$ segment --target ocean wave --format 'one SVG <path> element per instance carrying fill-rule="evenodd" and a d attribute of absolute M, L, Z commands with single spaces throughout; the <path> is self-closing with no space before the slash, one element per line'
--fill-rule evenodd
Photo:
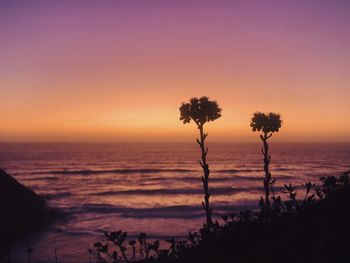
<path fill-rule="evenodd" d="M 186 219 L 190 219 L 203 217 L 203 208 L 200 206 L 182 205 L 170 206 L 147 208 L 134 208 L 117 206 L 101 204 L 84 204 L 79 210 L 84 213 L 113 213 L 117 214 L 122 217 L 137 218 L 143 219 L 148 218 L 165 218 Z M 258 204 L 255 200 L 254 202 L 248 202 L 244 204 L 231 205 L 219 205 L 213 204 L 214 209 L 213 214 L 215 216 L 219 216 L 234 212 L 236 212 L 249 209 L 253 209 L 257 208 Z"/>
<path fill-rule="evenodd" d="M 263 170 L 260 169 L 224 169 L 220 170 L 214 170 L 211 172 L 224 173 L 234 174 L 237 173 L 241 173 L 258 172 Z"/>
<path fill-rule="evenodd" d="M 44 194 L 40 194 L 40 196 L 41 196 L 45 199 L 49 200 L 59 198 L 70 196 L 73 194 L 70 192 L 60 192 L 62 193 L 48 194 L 50 193 Z"/>
<path fill-rule="evenodd" d="M 156 182 L 173 181 L 190 182 L 194 182 L 196 183 L 201 182 L 201 178 L 202 174 L 200 172 L 198 176 L 165 176 L 167 177 L 162 176 L 158 176 L 148 177 L 144 179 L 144 182 Z M 265 179 L 264 178 L 263 176 L 247 176 L 239 175 L 220 177 L 215 176 L 214 172 L 210 178 L 210 182 L 214 183 L 227 182 L 240 181 L 244 181 L 261 182 Z M 280 176 L 275 176 L 273 177 L 277 180 L 288 180 L 293 179 L 293 176 L 282 175 Z M 129 179 L 124 179 L 127 180 Z"/>
<path fill-rule="evenodd" d="M 57 180 L 60 178 L 53 176 L 48 176 L 44 177 L 28 177 L 24 178 L 24 180 L 29 181 L 34 181 L 49 180 Z"/>
<path fill-rule="evenodd" d="M 227 169 L 217 170 L 213 170 L 213 172 L 224 173 L 232 174 L 241 173 L 248 173 L 263 172 L 263 168 L 258 168 L 252 169 L 254 168 L 249 169 L 249 168 L 247 169 Z M 297 169 L 293 168 L 280 167 L 278 168 L 272 168 L 271 171 L 288 171 L 295 170 Z"/>
<path fill-rule="evenodd" d="M 123 195 L 163 195 L 198 195 L 203 193 L 203 188 L 178 188 L 174 189 L 166 188 L 160 188 L 158 189 L 142 189 L 120 190 L 115 190 L 99 192 L 91 193 L 86 194 L 89 195 L 102 196 Z M 263 186 L 257 187 L 236 187 L 238 188 L 230 187 L 222 187 L 212 188 L 212 195 L 225 195 L 234 194 L 240 192 L 246 192 L 244 193 L 252 192 L 263 191 Z M 281 191 L 285 188 L 281 187 L 274 187 L 274 191 Z"/>
<path fill-rule="evenodd" d="M 57 170 L 42 172 L 35 172 L 35 174 L 82 174 L 86 175 L 93 174 L 103 174 L 110 173 L 119 174 L 140 173 L 154 173 L 173 172 L 182 173 L 189 172 L 193 172 L 196 170 L 186 169 L 120 169 L 100 170 L 94 170 L 87 169 L 83 170 Z"/>
<path fill-rule="evenodd" d="M 271 168 L 272 171 L 286 171 L 297 170 L 299 169 L 293 168 L 286 168 L 281 167 L 277 168 Z"/>
<path fill-rule="evenodd" d="M 81 175 L 100 174 L 104 174 L 109 173 L 118 174 L 141 173 L 139 174 L 160 173 L 167 173 L 171 172 L 180 173 L 192 173 L 196 172 L 201 173 L 202 171 L 198 169 L 180 169 L 175 168 L 171 169 L 146 168 L 145 168 L 123 168 L 119 169 L 109 169 L 95 170 L 91 169 L 71 170 L 60 170 L 38 171 L 32 172 L 29 174 L 76 174 Z M 212 173 L 229 174 L 244 173 L 248 173 L 261 172 L 263 169 L 221 169 L 217 170 L 211 170 Z M 276 168 L 275 171 L 285 171 L 290 170 L 289 168 Z"/>

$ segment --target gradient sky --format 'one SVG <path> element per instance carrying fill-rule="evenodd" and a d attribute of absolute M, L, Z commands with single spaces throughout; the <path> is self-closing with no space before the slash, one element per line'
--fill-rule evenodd
<path fill-rule="evenodd" d="M 281 113 L 285 122 L 279 134 L 275 136 L 275 141 L 350 141 L 350 1 L 298 0 L 282 1 L 178 1 L 157 0 L 93 1 L 13 1 L 1 0 L 0 5 L 0 141 L 192 141 L 197 132 L 193 124 L 184 126 L 178 119 L 180 103 L 192 97 L 205 95 L 218 101 L 223 109 L 223 117 L 208 126 L 211 141 L 253 141 L 258 140 L 249 127 L 249 119 L 254 111 L 272 111 Z"/>

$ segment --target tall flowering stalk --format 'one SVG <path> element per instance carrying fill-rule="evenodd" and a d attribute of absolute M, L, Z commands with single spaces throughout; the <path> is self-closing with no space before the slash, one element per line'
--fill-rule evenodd
<path fill-rule="evenodd" d="M 199 163 L 203 170 L 202 180 L 204 192 L 204 202 L 202 202 L 203 207 L 205 211 L 206 217 L 206 223 L 205 227 L 208 231 L 213 226 L 212 216 L 212 208 L 209 201 L 211 194 L 211 190 L 209 187 L 209 178 L 210 172 L 209 165 L 206 158 L 209 149 L 205 145 L 205 141 L 208 135 L 208 134 L 204 132 L 204 124 L 207 122 L 213 121 L 221 117 L 221 112 L 222 110 L 219 106 L 216 101 L 210 101 L 208 97 L 202 97 L 199 99 L 194 97 L 190 99 L 188 103 L 182 103 L 181 107 L 179 108 L 180 112 L 180 119 L 184 124 L 188 123 L 192 120 L 196 124 L 199 131 L 200 138 L 196 140 L 201 150 L 201 159 Z"/>
<path fill-rule="evenodd" d="M 271 162 L 271 157 L 269 153 L 269 149 L 268 140 L 274 134 L 272 133 L 278 132 L 281 127 L 282 123 L 281 116 L 275 113 L 271 113 L 267 114 L 259 112 L 255 112 L 251 120 L 250 126 L 254 132 L 261 131 L 260 138 L 263 143 L 262 153 L 264 157 L 264 168 L 265 176 L 264 180 L 265 200 L 263 200 L 263 207 L 267 215 L 269 214 L 270 210 L 270 194 L 272 186 L 271 175 L 269 168 L 270 160 Z"/>

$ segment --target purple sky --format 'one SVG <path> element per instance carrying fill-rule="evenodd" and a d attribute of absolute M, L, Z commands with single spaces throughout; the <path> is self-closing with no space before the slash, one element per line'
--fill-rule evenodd
<path fill-rule="evenodd" d="M 249 131 L 249 119 L 253 111 L 275 111 L 281 113 L 285 121 L 279 137 L 282 141 L 350 141 L 350 79 L 350 1 L 135 1 L 0 1 L 0 141 L 25 141 L 52 140 L 56 141 L 95 140 L 185 140 L 193 138 L 193 129 L 184 126 L 178 121 L 178 107 L 181 102 L 193 96 L 207 95 L 218 101 L 224 110 L 223 117 L 210 127 L 215 140 L 254 140 L 256 136 Z"/>

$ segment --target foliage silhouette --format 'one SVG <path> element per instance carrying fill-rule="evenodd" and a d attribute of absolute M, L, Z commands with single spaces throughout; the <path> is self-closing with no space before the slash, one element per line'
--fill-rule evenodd
<path fill-rule="evenodd" d="M 119 231 L 114 232 L 105 232 L 106 242 L 95 242 L 93 246 L 95 250 L 96 254 L 96 262 L 101 263 L 108 262 L 108 258 L 112 259 L 113 263 L 126 262 L 126 263 L 135 262 L 142 259 L 146 260 L 150 258 L 158 257 L 163 252 L 159 250 L 159 240 L 149 242 L 145 233 L 141 233 L 138 237 L 138 248 L 136 240 L 130 240 L 127 243 L 127 232 Z M 108 242 L 112 242 L 114 246 L 113 250 Z M 89 249 L 89 260 L 91 260 L 91 253 Z"/>
<path fill-rule="evenodd" d="M 212 208 L 209 201 L 211 194 L 211 190 L 209 187 L 209 180 L 210 170 L 206 158 L 209 149 L 205 145 L 205 139 L 207 138 L 208 134 L 204 132 L 204 127 L 205 123 L 216 120 L 221 117 L 221 112 L 222 110 L 219 106 L 216 101 L 210 101 L 208 97 L 202 97 L 199 99 L 194 97 L 190 99 L 188 103 L 182 103 L 181 107 L 179 108 L 180 112 L 180 119 L 184 124 L 189 123 L 193 120 L 198 127 L 200 134 L 200 138 L 196 140 L 200 147 L 201 151 L 201 160 L 199 163 L 203 170 L 204 176 L 202 176 L 202 180 L 204 192 L 204 201 L 202 204 L 206 214 L 206 224 L 203 226 L 208 230 L 210 230 L 213 224 L 212 217 Z"/>
<path fill-rule="evenodd" d="M 231 214 L 223 217 L 224 224 L 216 227 L 208 234 L 201 234 L 193 241 L 194 234 L 190 233 L 188 240 L 171 240 L 171 245 L 168 251 L 176 251 L 176 253 L 167 253 L 162 256 L 140 260 L 139 263 L 180 263 L 201 262 L 205 263 L 252 262 L 281 263 L 331 262 L 344 263 L 349 261 L 348 246 L 350 239 L 350 231 L 348 224 L 350 217 L 350 206 L 348 202 L 350 198 L 350 191 L 349 174 L 345 174 L 339 178 L 332 176 L 325 178 L 321 178 L 322 185 L 317 187 L 309 181 L 301 186 L 305 192 L 301 199 L 297 198 L 296 186 L 290 185 L 285 185 L 287 200 L 271 206 L 271 221 L 266 222 L 264 211 L 257 212 L 251 211 L 243 211 L 238 214 Z M 261 244 L 266 241 L 266 234 L 270 239 L 262 248 Z M 265 247 L 270 253 L 266 258 Z M 266 225 L 269 225 L 269 233 L 266 233 Z M 321 198 L 315 193 L 322 192 Z M 279 209 L 274 209 L 277 205 Z"/>
<path fill-rule="evenodd" d="M 26 253 L 27 251 L 28 257 L 27 262 L 30 263 L 31 263 L 31 256 L 33 249 L 31 248 L 27 248 Z"/>
<path fill-rule="evenodd" d="M 273 191 L 273 185 L 275 182 L 275 180 L 272 180 L 271 174 L 269 169 L 269 165 L 271 160 L 271 157 L 269 153 L 269 149 L 268 140 L 273 134 L 273 133 L 278 132 L 281 127 L 282 122 L 279 114 L 273 113 L 266 114 L 259 112 L 255 112 L 251 120 L 250 127 L 252 127 L 253 132 L 261 131 L 260 138 L 263 143 L 262 153 L 264 157 L 264 168 L 265 176 L 264 180 L 265 200 L 261 199 L 261 208 L 265 211 L 267 218 L 269 217 L 270 207 L 270 192 Z"/>
<path fill-rule="evenodd" d="M 349 172 L 337 178 L 333 176 L 320 178 L 322 183 L 319 187 L 310 182 L 300 185 L 305 192 L 301 199 L 297 198 L 297 188 L 291 184 L 285 185 L 285 192 L 287 200 L 283 202 L 280 196 L 273 199 L 270 221 L 266 221 L 264 211 L 243 211 L 238 214 L 223 215 L 224 224 L 220 225 L 217 223 L 213 224 L 212 231 L 208 232 L 202 229 L 200 233 L 189 233 L 188 239 L 182 240 L 170 239 L 166 241 L 170 244 L 169 249 L 159 249 L 159 241 L 147 242 L 145 234 L 139 234 L 139 250 L 135 248 L 136 240 L 129 241 L 129 245 L 133 253 L 131 258 L 118 257 L 116 252 L 110 253 L 108 244 L 94 243 L 98 250 L 97 263 L 107 262 L 100 255 L 100 253 L 108 255 L 113 258 L 113 262 L 172 263 L 202 262 L 206 263 L 247 262 L 264 262 L 275 263 L 283 262 L 287 263 L 302 262 L 347 262 L 347 245 L 350 241 L 350 230 L 347 226 L 350 219 L 350 206 L 347 202 L 350 198 L 350 183 Z M 126 232 L 119 231 L 117 232 L 106 233 L 107 241 L 111 241 L 124 251 L 128 249 L 123 245 L 127 236 Z M 139 251 L 138 261 L 136 261 L 135 251 Z M 154 256 L 148 256 L 151 250 L 155 251 Z M 270 238 L 262 248 L 261 244 L 266 241 L 266 237 Z M 265 248 L 270 252 L 266 256 Z"/>

